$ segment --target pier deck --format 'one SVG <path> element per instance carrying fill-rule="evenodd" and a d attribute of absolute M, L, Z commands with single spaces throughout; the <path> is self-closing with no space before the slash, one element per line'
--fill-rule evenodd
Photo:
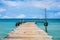
<path fill-rule="evenodd" d="M 22 24 L 18 27 L 9 33 L 8 37 L 3 39 L 4 40 L 52 40 L 52 37 L 48 35 L 45 31 L 37 27 L 38 26 L 34 23 L 36 22 L 26 22 L 28 23 L 24 23 Z"/>

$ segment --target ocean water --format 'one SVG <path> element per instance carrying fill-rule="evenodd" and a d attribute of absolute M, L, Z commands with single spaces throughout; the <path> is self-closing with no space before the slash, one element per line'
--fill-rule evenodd
<path fill-rule="evenodd" d="M 0 19 L 0 40 L 1 40 L 9 34 L 13 29 L 18 28 L 15 26 L 16 22 L 18 22 L 22 20 L 20 19 Z M 47 20 L 49 24 L 47 28 L 48 30 L 48 35 L 50 35 L 54 38 L 51 39 L 56 40 L 60 40 L 60 19 L 49 19 Z M 44 23 L 38 21 L 46 21 L 44 19 L 38 20 L 40 19 L 25 19 L 27 20 L 23 20 L 21 21 L 28 22 L 37 22 L 37 24 L 36 25 L 40 28 L 44 30 L 45 30 L 44 27 L 45 29 Z"/>

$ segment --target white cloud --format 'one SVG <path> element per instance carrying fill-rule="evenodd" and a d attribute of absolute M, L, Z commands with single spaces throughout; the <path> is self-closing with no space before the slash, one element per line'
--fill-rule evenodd
<path fill-rule="evenodd" d="M 39 19 L 45 18 L 45 16 L 41 14 L 39 15 L 32 16 L 32 18 L 41 18 Z"/>
<path fill-rule="evenodd" d="M 5 19 L 9 18 L 13 18 L 14 17 L 4 16 L 1 18 L 7 18 Z"/>
<path fill-rule="evenodd" d="M 48 13 L 47 18 L 54 18 L 56 16 L 52 13 L 50 14 L 49 15 Z"/>
<path fill-rule="evenodd" d="M 60 8 L 60 3 L 58 2 L 53 1 L 55 0 L 42 0 L 40 1 L 34 0 L 30 1 L 25 1 L 27 2 L 23 1 L 25 2 L 17 1 L 2 1 L 3 3 L 9 6 L 14 7 L 18 7 L 19 8 L 23 6 L 31 6 L 40 8 L 44 9 L 45 8 L 49 9 L 56 8 Z"/>
<path fill-rule="evenodd" d="M 47 18 L 60 18 L 59 15 L 60 17 L 60 12 L 56 13 L 51 13 L 47 15 Z"/>
<path fill-rule="evenodd" d="M 10 18 L 7 16 L 3 16 L 3 18 Z"/>
<path fill-rule="evenodd" d="M 16 16 L 16 18 L 25 18 L 27 16 L 24 14 L 19 14 L 21 15 Z"/>
<path fill-rule="evenodd" d="M 31 5 L 35 7 L 41 8 L 45 8 L 47 6 L 42 2 L 32 2 L 32 4 Z"/>
<path fill-rule="evenodd" d="M 7 18 L 5 19 L 10 18 L 25 18 L 27 16 L 25 14 L 21 14 L 17 16 L 4 16 L 1 18 Z"/>
<path fill-rule="evenodd" d="M 60 8 L 60 4 L 57 4 L 58 8 Z"/>
<path fill-rule="evenodd" d="M 45 15 L 40 15 L 39 18 L 41 19 L 45 18 Z"/>
<path fill-rule="evenodd" d="M 37 16 L 33 16 L 32 18 L 39 18 Z"/>
<path fill-rule="evenodd" d="M 60 2 L 56 2 L 53 0 L 47 0 L 35 1 L 37 0 L 33 1 L 22 2 L 20 1 L 7 1 L 3 0 L 2 2 L 6 5 L 10 6 L 7 8 L 11 7 L 15 7 L 16 9 L 16 7 L 20 8 L 21 7 L 27 6 L 31 7 L 29 6 L 34 7 L 41 8 L 42 9 L 47 8 L 47 10 L 50 9 L 50 10 L 58 8 L 59 10 L 60 6 Z M 60 12 L 58 13 L 55 14 L 55 13 L 52 15 L 53 14 L 49 15 L 49 18 L 53 18 L 57 16 L 60 16 Z M 25 14 L 21 14 L 19 15 L 14 17 L 15 18 L 25 18 L 27 16 Z M 2 9 L 4 8 L 0 9 L 0 12 L 6 11 L 6 9 Z M 2 18 L 13 18 L 13 17 L 5 16 Z M 43 15 L 38 18 L 44 18 Z M 37 18 L 37 16 L 33 16 L 32 18 Z"/>
<path fill-rule="evenodd" d="M 59 7 L 60 8 L 59 4 L 60 6 L 60 3 L 59 3 L 52 1 L 34 1 L 36 2 L 32 2 L 32 6 L 44 9 L 45 8 L 50 9 L 54 8 L 58 8 Z"/>
<path fill-rule="evenodd" d="M 6 11 L 6 9 L 2 8 L 0 8 L 0 12 Z"/>
<path fill-rule="evenodd" d="M 54 15 L 56 16 L 60 16 L 60 12 L 59 12 Z"/>
<path fill-rule="evenodd" d="M 24 5 L 24 3 L 19 1 L 4 1 L 6 0 L 2 1 L 5 5 L 12 7 L 17 7 L 18 8 Z"/>
<path fill-rule="evenodd" d="M 10 6 L 17 6 L 16 2 L 8 1 L 7 1 L 4 3 Z"/>
<path fill-rule="evenodd" d="M 1 13 L 0 16 L 2 16 Z"/>

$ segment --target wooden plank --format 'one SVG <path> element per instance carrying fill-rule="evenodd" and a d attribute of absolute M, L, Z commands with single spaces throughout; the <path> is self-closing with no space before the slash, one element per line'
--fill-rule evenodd
<path fill-rule="evenodd" d="M 52 40 L 52 37 L 48 35 L 45 31 L 40 28 L 38 28 L 36 24 L 34 23 L 36 22 L 28 22 L 26 23 L 25 23 L 19 26 L 19 27 L 15 29 L 11 32 L 10 32 L 8 37 L 2 40 Z"/>

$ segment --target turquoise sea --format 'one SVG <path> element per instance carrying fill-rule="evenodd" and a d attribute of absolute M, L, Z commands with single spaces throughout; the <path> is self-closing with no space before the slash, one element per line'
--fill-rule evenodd
<path fill-rule="evenodd" d="M 15 26 L 16 22 L 22 21 L 20 20 L 22 19 L 0 19 L 0 40 L 1 40 L 9 34 L 7 33 L 9 33 L 14 29 L 18 27 Z M 56 40 L 60 40 L 60 19 L 49 19 L 47 20 L 49 24 L 48 27 L 48 34 L 54 37 L 51 39 Z M 38 27 L 43 29 L 44 31 L 45 26 L 43 25 L 45 24 L 41 22 L 46 20 L 42 19 L 40 20 L 38 19 L 23 19 L 25 20 L 21 20 L 25 22 L 31 21 L 29 22 L 37 22 L 37 24 L 36 24 Z M 40 22 L 39 23 L 39 21 L 40 21 Z"/>

